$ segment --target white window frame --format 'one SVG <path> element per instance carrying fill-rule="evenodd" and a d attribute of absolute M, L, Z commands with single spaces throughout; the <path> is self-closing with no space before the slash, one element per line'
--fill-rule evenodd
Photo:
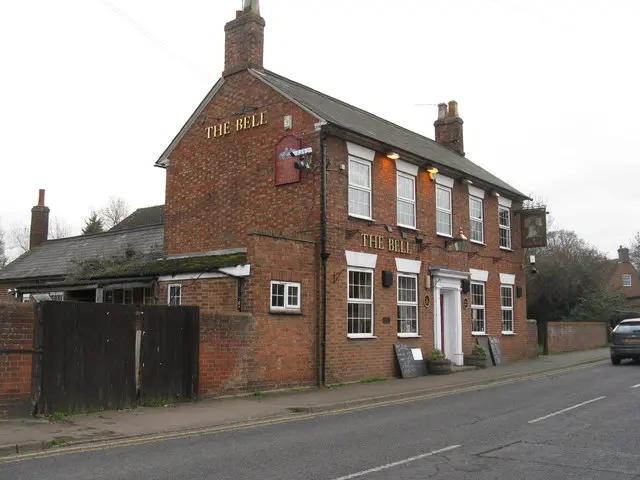
<path fill-rule="evenodd" d="M 168 285 L 167 294 L 168 294 L 167 301 L 167 305 L 172 306 L 181 306 L 182 294 L 181 290 L 183 285 L 174 283 Z M 178 299 L 178 303 L 173 305 L 171 303 L 171 292 L 172 288 L 178 288 L 179 290 L 179 294 L 177 297 Z"/>
<path fill-rule="evenodd" d="M 630 274 L 622 274 L 621 277 L 623 287 L 632 287 L 632 275 Z"/>
<path fill-rule="evenodd" d="M 452 188 L 445 185 L 437 184 L 436 187 L 436 234 L 441 235 L 452 237 L 453 233 L 453 217 L 452 213 L 453 207 L 453 203 Z M 438 212 L 447 215 L 449 218 L 449 231 L 447 232 L 440 231 L 438 228 Z M 444 208 L 438 204 L 438 190 L 440 190 L 447 193 L 449 197 L 449 209 Z"/>
<path fill-rule="evenodd" d="M 485 335 L 486 333 L 487 320 L 486 311 L 486 282 L 472 281 L 471 283 L 470 292 L 471 302 L 470 300 L 472 315 L 472 334 L 477 335 Z M 483 330 L 478 330 L 474 329 L 475 325 L 474 326 L 473 313 L 475 311 L 483 311 Z M 474 304 L 474 297 L 473 292 L 474 286 L 482 286 L 482 304 Z"/>
<path fill-rule="evenodd" d="M 269 290 L 270 300 L 270 311 L 274 312 L 283 311 L 300 311 L 301 307 L 301 285 L 299 282 L 271 281 Z M 273 286 L 276 285 L 284 285 L 284 306 L 274 305 Z M 289 298 L 290 289 L 293 288 L 297 289 L 297 304 L 290 303 Z"/>
<path fill-rule="evenodd" d="M 469 240 L 474 243 L 484 244 L 484 218 L 483 211 L 484 203 L 482 198 L 470 194 L 469 199 L 469 209 L 470 223 Z M 473 229 L 470 225 L 474 222 L 478 222 L 480 225 L 481 239 L 479 240 L 473 238 Z M 475 201 L 480 203 L 480 217 L 472 217 L 472 203 Z"/>
<path fill-rule="evenodd" d="M 506 250 L 512 250 L 512 243 L 511 220 L 511 212 L 510 208 L 499 204 L 498 209 L 499 231 L 499 248 Z M 507 215 L 508 225 L 503 225 L 501 222 L 501 217 L 500 215 L 502 211 L 506 211 Z M 501 244 L 502 240 L 501 234 L 504 230 L 506 233 L 507 246 L 504 246 Z"/>
<path fill-rule="evenodd" d="M 349 182 L 348 188 L 364 192 L 368 194 L 369 212 L 368 216 L 364 216 L 360 214 L 351 211 L 351 203 L 349 198 L 347 199 L 348 205 L 348 212 L 349 216 L 371 220 L 372 218 L 372 162 L 356 157 L 349 155 Z M 369 186 L 368 188 L 352 183 L 352 171 L 351 164 L 356 163 L 368 167 Z"/>
<path fill-rule="evenodd" d="M 399 315 L 397 315 L 397 337 L 419 337 L 419 316 L 418 293 L 418 275 L 408 273 L 398 272 L 397 277 L 397 307 L 406 306 L 411 307 L 415 307 L 415 315 L 416 321 L 415 328 L 415 332 L 400 332 L 400 320 Z M 400 301 L 400 277 L 410 278 L 415 280 L 415 301 L 412 302 L 408 301 Z"/>
<path fill-rule="evenodd" d="M 397 225 L 403 227 L 415 229 L 417 224 L 416 215 L 416 177 L 412 175 L 405 173 L 401 172 L 397 172 L 397 177 L 396 181 L 397 185 Z M 400 203 L 408 204 L 412 206 L 412 213 L 413 223 L 409 224 L 401 223 L 400 218 L 400 211 L 398 207 Z M 412 182 L 413 199 L 405 197 L 401 197 L 400 192 L 400 178 L 408 180 Z"/>
<path fill-rule="evenodd" d="M 349 333 L 349 325 L 348 308 L 347 311 L 347 334 L 348 338 L 375 338 L 374 335 L 375 330 L 374 325 L 375 314 L 374 309 L 374 300 L 375 290 L 374 286 L 375 276 L 375 270 L 370 268 L 347 267 L 347 304 L 371 304 L 371 332 L 367 333 Z M 371 275 L 371 299 L 353 299 L 349 297 L 350 275 L 351 272 L 363 272 Z"/>
<path fill-rule="evenodd" d="M 500 284 L 500 293 L 501 315 L 501 326 L 503 334 L 513 334 L 515 330 L 515 319 L 514 300 L 514 296 L 513 285 Z M 503 300 L 505 298 L 503 294 L 503 289 L 508 290 L 510 293 L 511 306 L 505 306 Z M 511 317 L 510 321 L 511 323 L 511 329 L 505 329 L 505 313 L 509 312 Z"/>

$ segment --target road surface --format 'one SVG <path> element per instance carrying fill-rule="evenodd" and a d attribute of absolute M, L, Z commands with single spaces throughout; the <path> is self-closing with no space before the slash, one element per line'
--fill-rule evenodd
<path fill-rule="evenodd" d="M 627 364 L 617 367 L 607 364 L 600 364 L 549 377 L 470 392 L 341 414 L 326 414 L 295 421 L 206 435 L 71 454 L 52 452 L 55 456 L 17 461 L 0 461 L 0 479 L 97 480 L 233 479 L 290 480 L 475 479 L 608 479 L 625 480 L 640 477 L 640 364 Z"/>

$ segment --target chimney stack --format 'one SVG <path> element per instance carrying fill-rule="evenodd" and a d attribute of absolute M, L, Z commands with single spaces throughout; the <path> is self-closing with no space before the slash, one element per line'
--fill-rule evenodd
<path fill-rule="evenodd" d="M 50 209 L 45 206 L 45 189 L 39 189 L 38 204 L 32 208 L 29 249 L 32 249 L 47 240 L 48 236 L 49 217 Z"/>
<path fill-rule="evenodd" d="M 619 261 L 619 263 L 630 263 L 629 249 L 622 246 L 618 249 Z"/>
<path fill-rule="evenodd" d="M 438 104 L 438 119 L 434 122 L 435 132 L 435 141 L 440 144 L 464 156 L 463 133 L 463 122 L 458 113 L 458 105 L 456 101 L 450 101 L 448 105 L 444 103 Z"/>
<path fill-rule="evenodd" d="M 248 68 L 263 69 L 264 33 L 265 21 L 260 15 L 259 0 L 244 0 L 244 10 L 236 12 L 236 18 L 225 25 L 225 67 L 222 75 L 225 77 Z"/>

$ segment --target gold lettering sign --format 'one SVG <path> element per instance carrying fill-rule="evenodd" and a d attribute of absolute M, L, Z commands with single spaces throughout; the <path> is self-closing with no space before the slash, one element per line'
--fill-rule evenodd
<path fill-rule="evenodd" d="M 245 131 L 254 128 L 267 124 L 266 112 L 238 118 L 234 123 L 228 121 L 211 126 L 205 128 L 207 139 L 223 137 L 235 132 Z"/>
<path fill-rule="evenodd" d="M 383 250 L 387 249 L 388 251 L 398 253 L 404 253 L 408 254 L 411 253 L 409 241 L 399 239 L 387 238 L 380 236 L 362 233 L 361 235 L 363 247 L 372 249 Z"/>

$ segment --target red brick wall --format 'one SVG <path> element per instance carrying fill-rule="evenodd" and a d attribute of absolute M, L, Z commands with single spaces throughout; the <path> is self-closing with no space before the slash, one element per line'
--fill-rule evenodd
<path fill-rule="evenodd" d="M 607 324 L 603 322 L 548 322 L 548 354 L 591 349 L 602 347 L 607 343 Z"/>
<path fill-rule="evenodd" d="M 528 337 L 527 338 L 527 358 L 536 358 L 538 355 L 538 336 L 537 321 L 532 319 L 528 319 L 527 322 Z"/>
<path fill-rule="evenodd" d="M 314 163 L 319 164 L 319 144 L 314 125 L 317 120 L 248 73 L 242 72 L 225 79 L 224 85 L 199 118 L 179 143 L 172 155 L 166 178 L 165 251 L 172 254 L 206 251 L 247 246 L 247 233 L 255 231 L 270 231 L 292 236 L 304 235 L 308 238 L 316 237 L 319 221 L 319 170 L 302 172 L 302 182 L 275 187 L 276 145 L 283 136 L 292 135 L 301 138 L 303 147 L 311 146 L 314 151 Z M 236 132 L 235 123 L 241 116 L 235 115 L 244 105 L 259 109 L 249 110 L 248 115 L 264 113 L 268 124 Z M 216 138 L 207 138 L 207 128 L 226 121 L 230 122 L 231 134 Z M 284 115 L 293 115 L 293 129 L 285 132 L 283 122 Z"/>
<path fill-rule="evenodd" d="M 237 280 L 229 277 L 224 277 L 219 279 L 191 280 L 187 280 L 164 282 L 159 282 L 158 293 L 159 291 L 158 304 L 163 305 L 168 305 L 168 286 L 171 284 L 177 284 L 181 285 L 181 295 L 182 305 L 193 306 L 199 306 L 202 311 L 233 312 L 237 312 Z"/>
<path fill-rule="evenodd" d="M 421 347 L 426 355 L 434 348 L 434 324 L 433 297 L 429 308 L 425 308 L 422 302 L 425 293 L 433 294 L 433 288 L 426 290 L 424 281 L 429 265 L 467 271 L 471 268 L 489 271 L 489 277 L 485 287 L 486 303 L 487 335 L 499 335 L 506 359 L 513 360 L 527 357 L 526 299 L 524 294 L 523 255 L 520 248 L 518 218 L 512 214 L 513 252 L 500 250 L 498 240 L 498 198 L 486 195 L 484 201 L 484 230 L 486 246 L 469 245 L 468 251 L 476 254 L 443 250 L 444 239 L 436 235 L 435 212 L 435 184 L 421 168 L 416 181 L 417 195 L 417 228 L 429 247 L 420 252 L 415 241 L 415 232 L 405 229 L 411 249 L 410 255 L 363 247 L 360 234 L 364 233 L 397 239 L 402 238 L 396 226 L 396 169 L 393 161 L 378 153 L 374 161 L 372 171 L 374 224 L 368 221 L 348 217 L 348 175 L 346 171 L 330 172 L 328 181 L 329 226 L 329 247 L 330 253 L 328 278 L 328 337 L 327 368 L 329 381 L 396 375 L 396 361 L 393 348 L 394 343 L 402 342 L 414 347 Z M 344 250 L 359 251 L 378 254 L 374 282 L 374 331 L 375 339 L 347 339 L 347 277 Z M 397 283 L 395 257 L 422 261 L 422 270 L 419 279 L 419 331 L 422 338 L 410 339 L 397 337 L 396 290 Z M 515 317 L 515 335 L 502 335 L 499 273 L 516 274 L 516 284 L 523 287 L 523 297 L 517 298 L 514 285 Z M 469 192 L 467 186 L 456 180 L 453 191 L 454 234 L 461 225 L 465 233 L 469 237 Z M 329 159 L 332 165 L 348 164 L 346 142 L 332 137 L 329 142 Z M 471 334 L 471 308 L 462 311 L 464 353 L 470 353 L 476 340 Z M 395 282 L 390 289 L 381 286 L 381 270 L 393 270 Z M 394 232 L 388 233 L 383 224 L 391 225 Z M 382 322 L 383 317 L 391 317 L 391 322 L 387 325 Z M 346 230 L 354 230 L 354 234 L 349 239 Z M 514 202 L 512 212 L 518 208 L 518 204 Z"/>
<path fill-rule="evenodd" d="M 13 353 L 15 354 L 0 354 L 0 416 L 6 415 L 6 408 L 11 401 L 26 399 L 30 396 L 32 355 L 28 354 Z M 33 344 L 34 308 L 32 304 L 7 303 L 0 303 L 0 349 L 15 349 L 32 350 Z"/>

